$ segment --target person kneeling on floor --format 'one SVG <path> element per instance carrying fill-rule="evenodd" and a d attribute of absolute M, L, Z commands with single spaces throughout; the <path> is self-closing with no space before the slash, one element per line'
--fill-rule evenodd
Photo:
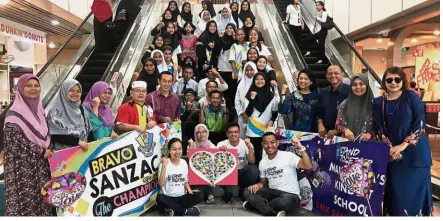
<path fill-rule="evenodd" d="M 188 165 L 185 160 L 181 159 L 182 153 L 182 147 L 181 140 L 177 138 L 173 138 L 168 142 L 169 159 L 162 157 L 161 164 L 159 167 L 159 178 L 158 182 L 161 189 L 160 193 L 157 197 L 157 203 L 164 211 L 166 216 L 200 216 L 200 209 L 196 205 L 203 201 L 203 194 L 197 190 L 192 190 L 188 182 Z"/>
<path fill-rule="evenodd" d="M 293 145 L 299 150 L 302 156 L 301 158 L 293 153 L 278 150 L 279 142 L 276 138 L 276 134 L 268 132 L 263 135 L 263 146 L 267 156 L 262 159 L 259 165 L 260 177 L 260 181 L 244 190 L 244 196 L 246 200 L 243 204 L 243 207 L 248 210 L 255 210 L 266 216 L 283 216 L 296 210 L 300 204 L 300 190 L 298 182 L 296 169 L 310 169 L 312 166 L 310 158 L 306 152 L 306 148 L 302 146 L 299 140 L 295 136 L 292 140 Z"/>

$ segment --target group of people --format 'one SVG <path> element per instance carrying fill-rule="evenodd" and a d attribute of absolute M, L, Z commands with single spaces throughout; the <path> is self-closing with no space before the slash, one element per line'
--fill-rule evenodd
<path fill-rule="evenodd" d="M 47 159 L 53 156 L 54 151 L 77 146 L 88 152 L 88 142 L 108 137 L 116 137 L 124 132 L 136 131 L 143 133 L 159 124 L 181 121 L 183 134 L 182 139 L 171 139 L 168 144 L 169 155 L 162 158 L 158 173 L 161 190 L 156 201 L 166 215 L 200 215 L 200 210 L 196 205 L 203 201 L 209 204 L 214 202 L 213 185 L 192 187 L 188 183 L 188 164 L 182 158 L 189 148 L 218 148 L 222 151 L 234 147 L 238 152 L 238 181 L 240 189 L 239 195 L 244 207 L 268 216 L 281 216 L 295 211 L 300 205 L 300 193 L 296 169 L 309 169 L 312 165 L 306 150 L 295 137 L 292 142 L 302 153 L 300 157 L 292 153 L 278 150 L 279 142 L 272 129 L 279 113 L 293 116 L 289 129 L 306 132 L 313 132 L 329 139 L 341 135 L 352 141 L 374 141 L 389 142 L 391 159 L 388 168 L 383 214 L 392 216 L 421 213 L 425 215 L 432 213 L 432 203 L 430 174 L 431 158 L 428 138 L 425 133 L 417 133 L 425 124 L 424 105 L 413 91 L 408 90 L 406 75 L 401 68 L 394 67 L 387 69 L 383 76 L 382 86 L 386 95 L 374 98 L 366 74 L 353 74 L 349 85 L 343 83 L 343 72 L 338 65 L 331 65 L 325 74 L 331 86 L 319 90 L 314 72 L 308 69 L 300 70 L 296 75 L 297 90 L 290 92 L 284 83 L 279 89 L 275 71 L 270 63 L 273 58 L 255 26 L 255 17 L 251 10 L 249 1 L 245 0 L 241 4 L 235 3 L 223 7 L 218 16 L 210 1 L 204 1 L 198 24 L 193 26 L 191 3 L 184 3 L 180 13 L 177 2 L 171 1 L 160 22 L 153 30 L 154 36 L 153 44 L 141 59 L 143 67 L 140 73 L 136 73 L 127 91 L 129 101 L 121 105 L 114 117 L 108 104 L 114 92 L 107 82 L 96 82 L 81 103 L 82 87 L 78 81 L 71 79 L 63 82 L 53 105 L 46 116 L 40 100 L 40 83 L 38 78 L 32 75 L 24 75 L 18 80 L 17 96 L 7 115 L 4 126 L 5 148 L 5 216 L 51 216 L 51 207 L 42 200 L 39 190 L 49 179 L 49 167 Z M 232 198 L 232 188 L 226 185 L 223 201 L 230 204 Z M 198 28 L 202 29 L 199 37 L 195 36 Z M 181 176 L 185 179 L 172 179 Z"/>

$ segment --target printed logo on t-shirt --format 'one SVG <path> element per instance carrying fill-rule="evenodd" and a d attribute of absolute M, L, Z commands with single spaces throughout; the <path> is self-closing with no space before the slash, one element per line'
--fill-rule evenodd
<path fill-rule="evenodd" d="M 281 178 L 283 173 L 283 169 L 277 169 L 277 167 L 273 166 L 275 167 L 268 168 L 267 167 L 266 172 L 265 174 L 268 179 L 272 179 Z"/>
<path fill-rule="evenodd" d="M 184 174 L 172 174 L 168 176 L 168 182 L 170 182 L 170 186 L 182 186 L 186 180 L 184 176 Z"/>

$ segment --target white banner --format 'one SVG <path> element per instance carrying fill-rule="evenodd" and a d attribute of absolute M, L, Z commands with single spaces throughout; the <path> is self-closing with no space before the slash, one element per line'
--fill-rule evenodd
<path fill-rule="evenodd" d="M 46 39 L 46 33 L 29 27 L 12 21 L 8 20 L 4 18 L 0 18 L 0 35 L 11 37 L 38 44 L 45 44 L 46 42 L 45 37 Z"/>

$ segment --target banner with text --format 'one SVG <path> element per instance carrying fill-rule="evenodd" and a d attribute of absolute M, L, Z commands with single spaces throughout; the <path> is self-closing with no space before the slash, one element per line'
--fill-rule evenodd
<path fill-rule="evenodd" d="M 157 173 L 161 158 L 162 148 L 166 147 L 168 141 L 172 138 L 181 138 L 181 126 L 179 122 L 159 124 L 144 134 L 133 132 L 124 134 L 114 139 L 106 138 L 89 144 L 89 149 L 85 152 L 77 147 L 59 151 L 50 159 L 51 173 L 52 177 L 60 177 L 68 173 L 72 173 L 76 176 L 84 176 L 86 183 L 83 190 L 77 192 L 82 195 L 75 197 L 74 203 L 65 192 L 53 195 L 51 201 L 63 202 L 58 211 L 58 216 L 139 216 L 155 205 L 158 189 Z M 61 186 L 52 184 L 52 187 Z M 72 192 L 70 196 L 76 196 Z"/>
<path fill-rule="evenodd" d="M 368 142 L 343 142 L 329 145 L 325 145 L 322 138 L 315 137 L 310 140 L 303 139 L 302 143 L 307 147 L 307 152 L 311 158 L 313 167 L 309 170 L 298 170 L 298 178 L 300 187 L 301 207 L 325 216 L 381 216 L 382 204 L 384 189 L 384 185 L 386 181 L 386 172 L 389 154 L 389 149 L 387 145 L 382 143 Z M 286 130 L 280 130 L 280 139 L 289 139 L 293 136 L 297 136 L 301 132 Z M 296 152 L 292 149 L 291 144 L 284 142 L 279 147 L 280 150 Z"/>
<path fill-rule="evenodd" d="M 15 22 L 8 20 L 4 18 L 0 18 L 0 35 L 11 37 L 18 39 L 23 39 L 21 40 L 32 42 L 32 43 L 43 44 L 45 43 L 46 34 L 43 32 Z"/>

